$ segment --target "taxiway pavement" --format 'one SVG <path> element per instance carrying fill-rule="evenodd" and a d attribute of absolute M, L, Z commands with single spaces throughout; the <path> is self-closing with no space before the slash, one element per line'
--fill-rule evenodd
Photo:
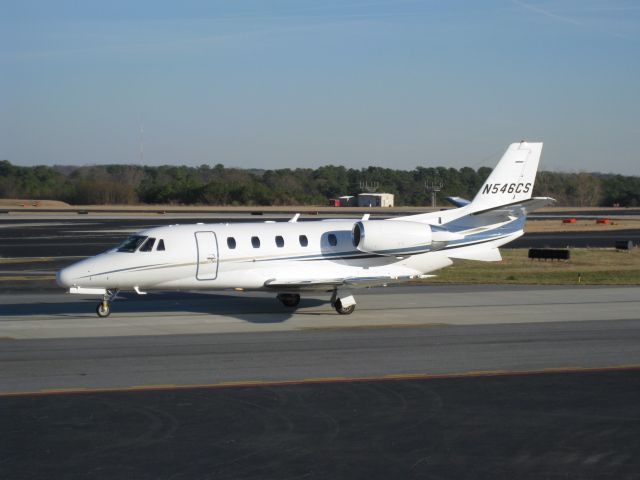
<path fill-rule="evenodd" d="M 358 309 L 350 317 L 337 316 L 322 297 L 306 297 L 297 311 L 286 311 L 271 295 L 176 293 L 117 299 L 111 318 L 98 319 L 93 312 L 95 302 L 60 293 L 0 293 L 0 477 L 15 479 L 207 478 L 226 479 L 311 478 L 406 478 L 635 479 L 640 468 L 640 287 L 431 286 L 393 287 L 360 292 Z"/>
<path fill-rule="evenodd" d="M 205 384 L 235 381 L 288 381 L 330 377 L 354 378 L 405 374 L 458 373 L 479 370 L 520 370 L 573 367 L 605 367 L 640 364 L 640 287 L 617 287 L 427 286 L 422 285 L 360 291 L 356 312 L 349 316 L 336 315 L 324 297 L 305 297 L 295 312 L 280 305 L 271 295 L 176 293 L 121 298 L 112 304 L 112 316 L 104 320 L 94 315 L 95 302 L 63 294 L 20 294 L 0 297 L 0 363 L 0 390 L 6 393 L 61 388 L 106 388 L 165 384 L 178 385 Z"/>

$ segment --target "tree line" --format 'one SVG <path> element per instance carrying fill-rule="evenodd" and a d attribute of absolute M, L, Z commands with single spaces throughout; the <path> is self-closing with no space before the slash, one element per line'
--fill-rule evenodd
<path fill-rule="evenodd" d="M 4 160 L 0 162 L 0 198 L 19 198 L 59 200 L 78 205 L 91 204 L 161 204 L 216 205 L 326 205 L 330 198 L 361 193 L 363 184 L 377 184 L 379 192 L 394 193 L 397 206 L 413 206 L 430 205 L 430 194 L 424 186 L 438 178 L 444 186 L 438 194 L 438 201 L 441 206 L 446 196 L 458 196 L 471 199 L 491 172 L 490 167 L 473 168 L 418 167 L 412 170 L 399 170 L 377 167 L 354 169 L 330 165 L 314 169 L 308 168 L 268 170 L 252 170 L 205 165 L 197 167 L 179 166 L 104 165 L 98 166 L 43 166 L 21 167 Z M 560 206 L 640 206 L 640 177 L 590 173 L 564 173 L 543 171 L 538 173 L 533 195 L 554 197 Z"/>

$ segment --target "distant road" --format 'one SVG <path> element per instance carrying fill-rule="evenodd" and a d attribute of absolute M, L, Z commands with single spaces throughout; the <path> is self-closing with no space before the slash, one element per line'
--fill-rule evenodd
<path fill-rule="evenodd" d="M 272 215 L 257 217 L 243 215 L 233 216 L 146 216 L 121 217 L 107 216 L 58 216 L 51 218 L 41 217 L 11 216 L 0 217 L 0 257 L 48 257 L 91 256 L 112 248 L 134 232 L 153 227 L 174 224 L 194 223 L 198 221 L 211 222 L 235 222 L 251 220 L 268 221 L 283 221 L 288 216 Z M 558 232 L 528 233 L 508 246 L 512 248 L 536 248 L 595 247 L 600 248 L 613 247 L 617 240 L 631 241 L 640 245 L 640 229 L 586 232 Z M 316 219 L 304 219 L 301 221 L 312 221 Z"/>
<path fill-rule="evenodd" d="M 243 206 L 234 207 L 226 206 L 195 206 L 149 205 L 132 206 L 120 205 L 105 206 L 99 205 L 62 207 L 58 206 L 34 206 L 27 202 L 23 205 L 0 205 L 0 214 L 49 214 L 72 215 L 76 214 L 99 215 L 111 214 L 124 215 L 151 215 L 166 214 L 183 215 L 228 216 L 265 215 L 290 216 L 297 213 L 332 217 L 341 216 L 360 216 L 367 213 L 377 216 L 392 216 L 448 210 L 452 207 L 447 204 L 434 208 L 425 206 L 385 207 L 341 207 L 319 206 Z M 640 216 L 640 208 L 636 207 L 625 208 L 589 207 L 547 207 L 535 212 L 535 218 L 575 217 L 590 218 L 603 217 Z"/>
<path fill-rule="evenodd" d="M 636 245 L 640 244 L 640 229 L 631 229 L 629 230 L 589 231 L 585 232 L 545 232 L 527 233 L 522 237 L 507 245 L 506 248 L 613 248 L 616 241 L 631 241 Z"/>

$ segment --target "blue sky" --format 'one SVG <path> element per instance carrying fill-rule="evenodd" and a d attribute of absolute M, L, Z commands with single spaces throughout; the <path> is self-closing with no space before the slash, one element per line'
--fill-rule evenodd
<path fill-rule="evenodd" d="M 144 164 L 217 164 L 258 168 L 309 167 L 331 164 L 357 168 L 373 165 L 410 169 L 416 166 L 492 166 L 508 143 L 524 139 L 544 141 L 543 168 L 564 171 L 598 171 L 640 175 L 640 155 L 634 140 L 640 138 L 640 4 L 636 1 L 597 0 L 413 1 L 183 1 L 37 1 L 3 2 L 0 29 L 0 158 L 22 165 L 55 164 L 139 163 L 140 125 L 144 126 Z"/>

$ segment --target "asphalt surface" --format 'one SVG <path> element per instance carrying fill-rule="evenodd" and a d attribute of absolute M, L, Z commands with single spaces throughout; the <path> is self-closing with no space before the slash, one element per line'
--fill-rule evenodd
<path fill-rule="evenodd" d="M 381 311 L 378 317 L 358 319 L 348 322 L 330 321 L 319 315 L 300 321 L 294 316 L 284 325 L 277 323 L 253 323 L 238 318 L 235 333 L 225 333 L 235 324 L 217 318 L 181 316 L 182 325 L 148 317 L 114 319 L 114 325 L 101 328 L 96 321 L 83 328 L 80 321 L 65 321 L 63 326 L 47 326 L 44 320 L 25 319 L 24 325 L 6 325 L 15 321 L 2 321 L 0 393 L 39 392 L 55 389 L 135 388 L 153 385 L 195 385 L 240 382 L 304 381 L 321 378 L 378 378 L 390 375 L 456 374 L 474 371 L 517 371 L 556 368 L 596 368 L 640 364 L 640 324 L 637 309 L 634 319 L 618 320 L 606 316 L 604 320 L 528 323 L 478 324 L 490 320 L 484 316 L 460 321 L 465 323 L 444 322 L 446 314 L 439 315 L 440 323 L 431 323 L 429 318 L 412 325 L 385 318 L 387 311 Z M 58 335 L 71 332 L 69 336 L 44 338 L 47 328 Z M 40 338 L 20 338 L 19 329 Z M 386 302 L 393 304 L 397 301 L 389 294 Z M 496 306 L 488 306 L 483 309 L 498 311 Z M 77 333 L 94 336 L 70 337 Z"/>
<path fill-rule="evenodd" d="M 112 317 L 102 320 L 92 315 L 93 300 L 82 301 L 70 295 L 39 293 L 0 295 L 0 478 L 169 478 L 254 479 L 277 478 L 463 478 L 638 479 L 640 446 L 640 289 L 632 287 L 600 287 L 446 286 L 434 288 L 409 286 L 360 292 L 357 312 L 346 318 L 333 313 L 324 298 L 305 298 L 299 311 L 287 312 L 267 295 L 161 294 L 117 299 Z"/>
<path fill-rule="evenodd" d="M 378 479 L 401 478 L 440 479 L 637 479 L 640 468 L 640 372 L 636 370 L 496 376 L 418 380 L 330 383 L 153 391 L 72 394 L 0 398 L 0 476 L 9 479 L 103 479 L 124 478 L 147 479 L 292 479 Z"/>
<path fill-rule="evenodd" d="M 615 320 L 636 320 L 640 311 L 640 287 L 595 287 L 581 286 L 565 287 L 555 286 L 543 287 L 494 285 L 490 286 L 441 286 L 424 284 L 413 286 L 399 286 L 354 291 L 358 305 L 354 314 L 347 316 L 338 315 L 329 304 L 329 294 L 324 293 L 304 295 L 298 309 L 285 308 L 271 293 L 201 292 L 181 292 L 153 293 L 142 296 L 131 293 L 121 294 L 111 306 L 112 314 L 108 319 L 98 318 L 95 313 L 98 297 L 66 294 L 62 291 L 0 294 L 0 337 L 14 340 L 189 335 L 236 333 L 260 334 L 264 332 L 281 332 L 324 329 L 406 327 L 431 327 L 441 325 L 523 324 Z"/>

